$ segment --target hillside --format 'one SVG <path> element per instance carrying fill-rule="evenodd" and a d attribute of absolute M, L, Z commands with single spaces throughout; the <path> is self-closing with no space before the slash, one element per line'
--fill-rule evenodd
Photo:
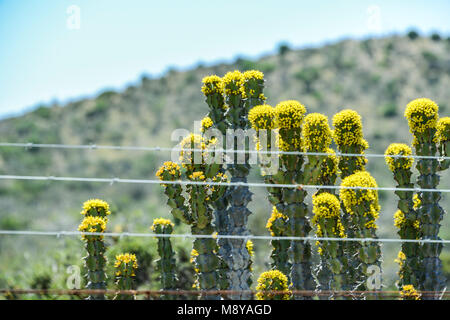
<path fill-rule="evenodd" d="M 365 137 L 370 143 L 369 153 L 382 153 L 391 142 L 412 142 L 402 111 L 410 100 L 422 96 L 431 98 L 439 104 L 441 115 L 450 115 L 450 41 L 393 36 L 384 38 L 360 40 L 346 40 L 316 48 L 296 50 L 282 50 L 277 54 L 264 57 L 256 61 L 240 59 L 231 64 L 220 64 L 210 67 L 199 66 L 186 72 L 170 71 L 161 78 L 142 77 L 138 82 L 121 92 L 107 91 L 92 99 L 83 99 L 65 105 L 42 106 L 22 116 L 0 121 L 1 142 L 17 142 L 157 146 L 173 146 L 169 136 L 175 128 L 192 129 L 194 119 L 199 121 L 208 110 L 200 89 L 202 77 L 212 74 L 222 75 L 231 70 L 259 69 L 265 73 L 267 103 L 273 105 L 282 100 L 293 99 L 301 101 L 310 112 L 320 112 L 330 117 L 343 108 L 353 108 L 362 115 Z M 0 229 L 74 230 L 79 223 L 81 206 L 86 199 L 96 197 L 102 198 L 110 203 L 112 208 L 111 227 L 127 231 L 146 232 L 155 216 L 170 216 L 160 186 L 91 183 L 0 181 Z M 0 174 L 152 179 L 158 167 L 169 155 L 163 152 L 0 148 Z M 252 207 L 254 213 L 250 222 L 253 234 L 265 234 L 264 225 L 270 213 L 264 190 L 256 190 Z M 391 194 L 381 193 L 382 211 L 380 236 L 396 236 L 391 220 L 395 203 Z M 383 159 L 370 158 L 369 169 L 377 179 L 380 186 L 394 186 Z M 445 217 L 446 226 L 443 232 L 450 238 L 449 218 Z M 259 174 L 255 167 L 250 180 L 258 182 Z M 443 176 L 441 187 L 450 187 L 449 179 Z M 449 198 L 441 205 L 449 210 Z"/>

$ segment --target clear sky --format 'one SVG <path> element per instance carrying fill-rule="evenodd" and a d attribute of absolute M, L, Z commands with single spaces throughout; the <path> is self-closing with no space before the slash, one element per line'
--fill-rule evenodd
<path fill-rule="evenodd" d="M 143 73 L 159 75 L 170 66 L 185 68 L 192 66 L 200 61 L 210 63 L 219 60 L 230 61 L 238 55 L 253 57 L 273 51 L 278 43 L 285 40 L 295 47 L 315 45 L 349 36 L 360 38 L 369 35 L 383 35 L 395 32 L 402 33 L 413 27 L 425 34 L 436 31 L 450 36 L 450 0 L 428 1 L 361 0 L 305 1 L 228 0 L 224 1 L 204 0 L 158 0 L 0 0 L 0 117 L 20 113 L 40 103 L 48 103 L 53 100 L 64 101 L 83 96 L 90 96 L 106 88 L 122 89 L 128 83 L 136 82 Z"/>

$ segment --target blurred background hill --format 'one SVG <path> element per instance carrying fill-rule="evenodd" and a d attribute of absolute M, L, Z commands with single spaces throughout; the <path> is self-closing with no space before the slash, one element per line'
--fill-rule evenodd
<path fill-rule="evenodd" d="M 193 129 L 193 121 L 200 120 L 208 111 L 200 90 L 202 77 L 212 74 L 223 76 L 227 71 L 258 69 L 265 73 L 267 103 L 273 105 L 285 99 L 296 99 L 303 103 L 309 112 L 321 112 L 331 118 L 337 112 L 346 108 L 355 109 L 362 117 L 365 137 L 371 145 L 367 153 L 382 153 L 391 142 L 412 143 L 403 113 L 406 105 L 410 100 L 420 97 L 429 97 L 438 103 L 441 116 L 450 116 L 450 38 L 436 33 L 430 36 L 422 36 L 412 31 L 407 34 L 366 38 L 361 40 L 347 39 L 320 46 L 298 49 L 291 48 L 288 44 L 280 44 L 277 54 L 268 54 L 257 59 L 239 58 L 232 62 L 207 66 L 200 64 L 188 70 L 171 69 L 161 76 L 144 75 L 134 83 L 121 90 L 107 90 L 91 98 L 75 100 L 69 103 L 41 105 L 21 116 L 6 118 L 0 121 L 1 142 L 18 142 L 171 147 L 179 141 L 170 141 L 171 132 L 178 128 Z M 0 184 L 0 229 L 19 230 L 76 230 L 81 218 L 80 214 L 82 202 L 91 198 L 100 198 L 109 202 L 112 208 L 109 231 L 147 232 L 154 217 L 171 217 L 161 187 L 157 185 L 114 184 L 71 182 L 12 181 L 2 180 Z M 154 179 L 156 170 L 171 155 L 166 152 L 94 150 L 66 150 L 2 147 L 0 151 L 0 174 L 149 179 Z M 56 264 L 41 256 L 44 251 L 50 256 L 77 262 L 83 250 L 68 250 L 81 247 L 80 240 L 74 239 L 4 237 L 0 243 L 0 284 L 30 286 L 30 281 L 38 282 L 35 286 L 50 285 L 46 273 Z M 271 210 L 263 188 L 254 188 L 250 226 L 252 234 L 263 235 L 268 234 L 264 227 Z M 396 198 L 388 192 L 380 192 L 382 209 L 379 232 L 379 237 L 397 237 L 393 226 Z M 395 186 L 394 182 L 383 158 L 369 158 L 368 170 L 376 177 L 379 186 Z M 400 245 L 386 245 L 384 255 L 387 278 L 394 279 L 397 268 L 393 261 Z M 268 260 L 268 252 L 263 243 L 255 243 L 257 271 L 263 269 Z M 444 217 L 441 238 L 450 238 L 450 217 Z M 147 248 L 154 246 L 151 239 L 145 239 L 128 245 Z M 442 174 L 441 188 L 450 188 L 449 173 Z M 253 168 L 249 181 L 261 181 L 258 169 Z M 441 205 L 449 211 L 450 197 L 445 194 Z M 30 266 L 29 271 L 19 275 L 15 270 L 19 266 Z M 190 248 L 185 242 L 179 244 L 188 255 Z M 114 241 L 115 246 L 128 246 Z M 185 231 L 182 225 L 176 231 Z M 154 254 L 154 247 L 148 254 Z"/>

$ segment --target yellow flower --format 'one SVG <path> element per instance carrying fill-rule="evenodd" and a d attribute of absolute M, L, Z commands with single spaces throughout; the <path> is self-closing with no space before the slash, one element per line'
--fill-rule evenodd
<path fill-rule="evenodd" d="M 241 94 L 241 87 L 243 84 L 244 80 L 243 76 L 241 72 L 237 70 L 234 70 L 236 71 L 226 73 L 224 77 L 222 79 L 224 84 L 225 94 L 228 95 L 237 95 Z"/>
<path fill-rule="evenodd" d="M 251 240 L 247 240 L 246 245 L 247 250 L 251 258 L 252 257 L 254 256 L 254 252 L 253 249 L 254 245 L 252 241 Z"/>
<path fill-rule="evenodd" d="M 191 256 L 190 261 L 192 263 L 194 263 L 196 258 L 199 254 L 197 250 L 196 249 L 192 249 L 191 251 L 191 255 L 189 256 Z"/>
<path fill-rule="evenodd" d="M 269 130 L 274 129 L 276 124 L 275 121 L 275 110 L 272 106 L 268 105 L 260 105 L 254 107 L 250 110 L 248 114 L 248 118 L 252 126 L 255 130 L 259 130 L 264 129 Z"/>
<path fill-rule="evenodd" d="M 251 80 L 254 79 L 258 80 L 262 80 L 264 79 L 264 75 L 263 72 L 256 70 L 248 70 L 243 73 L 243 77 L 245 81 Z"/>
<path fill-rule="evenodd" d="M 171 220 L 162 218 L 157 218 L 153 220 L 153 225 L 150 227 L 152 231 L 156 232 L 156 231 L 158 228 L 158 226 L 163 227 L 161 228 L 169 227 L 173 228 L 174 226 L 174 225 Z"/>
<path fill-rule="evenodd" d="M 346 109 L 334 115 L 333 120 L 334 131 L 333 132 L 334 139 L 336 143 L 339 147 L 346 146 L 351 146 L 356 145 L 362 141 L 363 137 L 361 117 L 356 111 L 350 109 Z"/>
<path fill-rule="evenodd" d="M 272 271 L 263 272 L 258 279 L 258 284 L 256 287 L 257 292 L 256 297 L 257 300 L 289 300 L 292 292 L 288 288 L 288 278 L 281 271 L 277 270 L 270 270 Z M 270 291 L 277 291 L 282 293 L 274 293 Z"/>
<path fill-rule="evenodd" d="M 206 178 L 203 172 L 201 171 L 196 171 L 194 172 L 190 175 L 189 176 L 190 179 L 194 181 L 204 181 Z"/>
<path fill-rule="evenodd" d="M 442 142 L 446 142 L 450 140 L 450 117 L 443 117 L 438 120 L 437 127 L 437 132 L 436 134 L 439 142 L 444 143 Z"/>
<path fill-rule="evenodd" d="M 222 79 L 216 75 L 212 75 L 210 76 L 204 77 L 202 81 L 203 85 L 201 89 L 201 90 L 205 96 L 208 96 L 214 94 L 222 94 L 223 92 L 223 87 L 224 85 Z"/>
<path fill-rule="evenodd" d="M 402 267 L 404 262 L 406 259 L 406 255 L 401 251 L 399 251 L 398 254 L 397 259 L 396 259 L 393 261 L 397 263 L 401 266 L 399 267 Z"/>
<path fill-rule="evenodd" d="M 82 215 L 89 216 L 87 215 L 105 217 L 111 214 L 108 203 L 102 200 L 98 199 L 91 199 L 83 203 L 83 209 L 81 212 Z"/>
<path fill-rule="evenodd" d="M 335 154 L 334 150 L 330 148 L 328 148 L 323 152 L 329 154 L 323 158 L 320 169 L 320 172 L 318 176 L 318 180 L 321 181 L 334 174 L 337 174 L 338 171 L 339 159 Z"/>
<path fill-rule="evenodd" d="M 405 300 L 420 300 L 421 296 L 421 294 L 415 289 L 413 285 L 404 285 L 400 293 L 402 299 Z"/>
<path fill-rule="evenodd" d="M 299 102 L 295 100 L 286 100 L 288 101 L 283 101 L 277 104 L 275 108 L 277 124 L 279 128 L 285 129 L 300 128 L 302 124 L 306 110 L 306 108 Z"/>
<path fill-rule="evenodd" d="M 82 232 L 97 233 L 103 233 L 106 229 L 106 222 L 104 218 L 97 216 L 86 216 L 81 223 L 78 228 L 78 231 Z M 102 239 L 103 237 L 104 236 L 92 235 L 82 235 L 82 239 L 84 240 L 97 239 Z"/>
<path fill-rule="evenodd" d="M 270 232 L 272 236 L 282 236 L 281 231 L 279 227 L 275 227 L 275 225 L 280 225 L 282 226 L 287 224 L 288 218 L 288 217 L 277 210 L 275 206 L 273 206 L 273 208 L 271 216 L 268 220 L 266 226 L 266 230 L 267 228 Z"/>
<path fill-rule="evenodd" d="M 419 194 L 414 194 L 413 197 L 413 209 L 416 210 L 420 207 L 421 203 L 421 201 L 418 195 Z"/>
<path fill-rule="evenodd" d="M 119 270 L 116 271 L 116 276 L 122 276 L 120 275 L 129 276 L 135 276 L 135 274 L 134 270 L 138 268 L 137 260 L 135 254 L 125 253 L 126 254 L 122 254 L 116 255 L 116 258 L 114 266 L 114 267 Z"/>
<path fill-rule="evenodd" d="M 343 179 L 341 186 L 345 187 L 340 189 L 340 198 L 346 210 L 350 214 L 357 214 L 356 209 L 364 204 L 368 211 L 364 213 L 364 216 L 369 215 L 369 220 L 365 228 L 377 228 L 374 222 L 378 219 L 380 208 L 378 200 L 378 194 L 377 190 L 371 189 L 353 189 L 354 187 L 377 188 L 376 180 L 366 171 L 359 171 Z M 344 188 L 349 186 L 350 188 Z"/>
<path fill-rule="evenodd" d="M 411 101 L 407 106 L 404 115 L 407 118 L 411 133 L 415 134 L 424 132 L 430 128 L 436 128 L 437 123 L 438 119 L 438 111 L 439 107 L 435 102 L 429 99 L 425 98 L 421 98 Z"/>
<path fill-rule="evenodd" d="M 205 131 L 213 126 L 213 122 L 211 118 L 207 116 L 208 117 L 204 117 L 201 121 L 201 132 L 205 132 Z"/>
<path fill-rule="evenodd" d="M 179 179 L 181 175 L 180 169 L 179 165 L 171 161 L 166 161 L 168 162 L 164 162 L 163 166 L 160 167 L 157 172 L 156 175 L 160 180 L 170 181 L 174 181 Z"/>
<path fill-rule="evenodd" d="M 332 137 L 332 133 L 328 124 L 328 117 L 322 114 L 318 113 L 312 113 L 307 115 L 304 119 L 303 130 L 302 129 L 303 144 L 305 148 L 305 151 L 321 152 L 325 152 L 331 143 Z"/>
<path fill-rule="evenodd" d="M 206 151 L 207 147 L 207 142 L 202 136 L 198 134 L 191 133 L 185 137 L 180 143 L 181 148 L 180 155 L 180 161 L 183 167 L 188 167 L 192 169 L 195 163 L 204 163 L 205 158 L 208 156 Z"/>
<path fill-rule="evenodd" d="M 413 158 L 395 157 L 389 157 L 389 155 L 397 155 L 408 156 L 412 155 L 412 150 L 408 145 L 400 143 L 393 143 L 388 146 L 385 152 L 385 160 L 389 167 L 391 171 L 395 171 L 397 169 L 407 169 L 411 168 L 412 164 L 413 164 L 414 160 Z"/>
<path fill-rule="evenodd" d="M 317 228 L 316 232 L 319 237 L 324 236 L 328 236 L 345 238 L 346 237 L 340 216 L 340 203 L 338 199 L 335 195 L 325 192 L 318 194 L 313 196 L 313 210 L 314 216 L 311 221 Z M 332 234 L 323 233 L 327 226 L 331 226 L 331 230 Z"/>

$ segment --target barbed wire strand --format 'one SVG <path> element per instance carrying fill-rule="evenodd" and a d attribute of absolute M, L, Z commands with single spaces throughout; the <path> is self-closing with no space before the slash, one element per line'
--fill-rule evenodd
<path fill-rule="evenodd" d="M 233 239 L 256 240 L 277 240 L 300 241 L 333 241 L 356 242 L 374 242 L 397 243 L 409 242 L 422 244 L 425 243 L 436 243 L 449 244 L 450 240 L 444 239 L 405 239 L 383 238 L 348 238 L 326 237 L 313 237 L 277 236 L 240 235 L 230 235 L 214 234 L 208 235 L 186 234 L 166 234 L 144 233 L 116 232 L 91 232 L 69 231 L 43 231 L 21 230 L 0 230 L 0 235 L 17 235 L 40 236 L 54 236 L 58 237 L 69 236 L 95 236 L 118 237 L 139 237 L 162 238 L 192 238 Z"/>
<path fill-rule="evenodd" d="M 69 149 L 105 150 L 145 151 L 154 151 L 158 152 L 177 151 L 207 152 L 210 153 L 238 153 L 261 154 L 292 155 L 301 155 L 305 156 L 309 155 L 320 156 L 327 156 L 331 155 L 353 157 L 362 157 L 383 158 L 387 157 L 385 154 L 374 154 L 342 153 L 337 151 L 336 153 L 311 152 L 293 151 L 275 151 L 253 150 L 217 149 L 203 149 L 172 147 L 162 147 L 156 146 L 152 147 L 134 146 L 96 145 L 98 144 L 81 145 L 59 144 L 23 143 L 15 143 L 1 142 L 0 147 L 9 147 L 38 148 Z M 393 158 L 427 159 L 444 160 L 450 160 L 450 156 L 430 156 L 408 155 L 389 155 L 388 157 Z"/>
<path fill-rule="evenodd" d="M 47 176 L 31 176 L 9 175 L 0 175 L 0 180 L 28 180 L 51 181 L 93 182 L 108 183 L 110 184 L 119 183 L 144 184 L 165 184 L 196 185 L 219 186 L 234 186 L 265 187 L 286 188 L 309 189 L 336 189 L 368 190 L 391 191 L 410 191 L 418 193 L 419 192 L 434 192 L 449 193 L 450 189 L 436 189 L 414 188 L 381 187 L 344 186 L 324 185 L 283 184 L 258 183 L 246 182 L 226 182 L 190 181 L 182 180 L 170 181 L 162 180 L 140 179 L 106 178 L 65 177 Z"/>
<path fill-rule="evenodd" d="M 182 290 L 122 290 L 100 289 L 22 289 L 12 288 L 10 289 L 0 289 L 0 294 L 30 294 L 53 295 L 111 295 L 115 294 L 155 296 L 166 295 L 178 296 L 189 295 L 195 296 L 204 295 L 233 295 L 245 293 L 251 294 L 255 294 L 259 291 L 251 290 Z M 353 296 L 363 294 L 367 294 L 380 295 L 386 297 L 391 296 L 400 297 L 400 291 L 389 290 L 387 291 L 377 290 L 356 291 L 346 290 L 339 290 L 335 291 L 327 290 L 318 291 L 310 290 L 290 290 L 288 292 L 294 295 L 313 296 L 328 296 L 332 294 L 336 296 Z M 450 292 L 430 291 L 420 291 L 421 296 L 431 296 L 440 295 L 440 297 L 446 297 L 450 295 Z M 286 294 L 288 291 L 276 290 L 265 290 L 264 294 Z"/>

